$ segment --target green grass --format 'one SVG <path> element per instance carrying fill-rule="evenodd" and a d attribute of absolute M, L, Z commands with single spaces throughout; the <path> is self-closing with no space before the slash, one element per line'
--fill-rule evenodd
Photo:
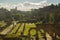
<path fill-rule="evenodd" d="M 32 23 L 27 24 L 29 23 L 26 23 L 24 33 L 24 35 L 28 35 L 29 29 L 31 28 L 35 28 L 36 27 L 34 23 L 30 24 Z M 33 32 L 32 31 L 32 33 L 33 33 Z"/>
<path fill-rule="evenodd" d="M 23 31 L 24 23 L 20 24 L 21 23 L 17 24 L 16 27 L 5 37 L 9 38 L 11 37 L 11 38 L 15 37 L 19 37 L 20 36 L 22 31 Z M 28 35 L 30 28 L 36 28 L 36 25 L 33 23 L 28 23 L 30 24 L 26 23 L 25 24 L 25 29 L 23 35 L 28 36 Z M 30 35 L 32 36 L 29 37 L 35 37 L 32 35 L 36 35 L 36 29 L 35 31 L 34 29 L 30 31 Z M 41 31 L 40 33 L 38 30 L 38 34 L 39 38 L 42 38 L 41 32 L 42 32 L 43 33 L 45 32 L 41 29 L 39 30 Z M 15 33 L 17 29 L 18 29 L 17 33 L 15 34 L 13 33 Z M 19 30 L 18 27 L 20 25 L 21 25 L 19 28 Z"/>
<path fill-rule="evenodd" d="M 21 33 L 23 30 L 24 23 L 22 23 L 20 28 L 18 30 L 16 34 L 17 35 L 21 35 Z"/>
<path fill-rule="evenodd" d="M 6 25 L 7 24 L 3 21 L 0 21 L 0 27 L 2 27 Z"/>
<path fill-rule="evenodd" d="M 18 28 L 20 24 L 21 23 L 17 24 L 16 25 L 13 30 L 12 30 L 10 34 L 14 34 Z"/>
<path fill-rule="evenodd" d="M 14 27 L 14 29 L 9 34 L 8 33 L 6 37 L 8 37 L 8 38 L 11 37 L 12 39 L 13 37 L 18 37 L 20 35 L 22 27 L 24 26 L 24 24 L 22 24 L 22 25 L 19 23 L 19 24 L 16 24 L 16 27 Z M 19 25 L 21 25 L 21 27 Z M 18 27 L 20 28 L 18 29 Z M 15 33 L 17 31 L 17 33 Z M 18 31 L 17 31 L 18 30 Z"/>
<path fill-rule="evenodd" d="M 34 29 L 30 31 L 30 35 L 36 35 L 36 29 L 35 31 Z"/>
<path fill-rule="evenodd" d="M 15 37 L 20 37 L 22 31 L 23 33 L 24 23 L 18 23 L 18 24 L 16 24 L 16 26 L 13 28 L 13 30 L 5 36 L 6 38 L 15 38 Z M 30 28 L 36 28 L 36 26 L 35 23 L 25 23 L 25 29 L 23 35 L 25 35 L 25 36 L 29 36 L 28 34 L 30 29 Z M 39 37 L 39 40 L 45 40 L 43 38 L 44 37 L 44 30 L 43 29 L 41 29 L 38 31 L 38 37 Z M 30 37 L 35 39 L 36 38 L 36 30 L 34 29 L 30 31 Z M 46 33 L 46 36 L 48 36 L 50 34 Z M 22 37 L 23 40 L 25 39 Z M 19 25 L 20 25 L 20 26 Z M 18 29 L 18 30 L 17 30 Z M 17 31 L 17 32 L 16 31 Z M 16 33 L 15 32 L 16 32 Z M 28 40 L 28 39 L 27 39 Z"/>

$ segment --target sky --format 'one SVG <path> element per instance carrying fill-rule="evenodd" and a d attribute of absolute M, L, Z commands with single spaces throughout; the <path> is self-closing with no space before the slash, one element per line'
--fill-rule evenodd
<path fill-rule="evenodd" d="M 0 3 L 18 3 L 27 1 L 32 2 L 39 2 L 44 0 L 0 0 Z M 50 3 L 60 3 L 60 0 L 46 0 Z"/>
<path fill-rule="evenodd" d="M 51 3 L 55 4 L 60 3 L 60 0 L 0 0 L 0 9 L 2 7 L 8 9 L 8 10 L 13 9 L 17 7 L 17 10 L 27 11 L 33 9 L 35 9 L 42 8 L 42 7 L 50 5 Z"/>

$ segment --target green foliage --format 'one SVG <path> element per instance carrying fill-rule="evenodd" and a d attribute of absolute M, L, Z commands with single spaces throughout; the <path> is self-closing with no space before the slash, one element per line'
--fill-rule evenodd
<path fill-rule="evenodd" d="M 36 19 L 34 20 L 39 22 L 42 21 L 42 23 L 47 23 L 51 22 L 52 23 L 56 23 L 60 22 L 59 19 L 60 21 L 60 4 L 56 5 L 51 4 L 50 6 L 45 6 L 47 7 L 37 9 L 33 9 L 30 11 L 19 11 L 16 9 L 11 9 L 11 11 L 9 11 L 3 8 L 0 8 L 0 20 L 3 20 L 7 22 L 15 20 L 21 21 L 19 20 L 26 20 L 28 23 L 30 19 L 31 22 L 33 18 L 34 19 Z"/>

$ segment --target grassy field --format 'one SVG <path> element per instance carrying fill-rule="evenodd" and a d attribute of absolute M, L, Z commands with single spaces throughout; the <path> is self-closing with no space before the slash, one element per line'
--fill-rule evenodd
<path fill-rule="evenodd" d="M 15 33 L 18 28 L 20 24 L 21 23 L 15 25 L 15 27 L 11 30 L 12 31 L 7 34 L 15 34 Z"/>
<path fill-rule="evenodd" d="M 7 34 L 7 37 L 19 37 L 21 34 L 22 31 L 23 31 L 24 23 L 21 24 L 19 23 L 19 24 L 16 24 L 16 26 L 13 28 L 13 30 Z M 28 23 L 25 23 L 25 29 L 23 35 L 26 35 L 27 37 L 30 28 L 35 28 L 36 27 L 34 23 L 31 24 L 31 23 L 28 24 Z M 37 32 L 34 30 L 31 31 L 31 35 L 34 34 Z M 17 32 L 16 31 L 17 30 Z M 20 26 L 19 25 L 20 25 Z M 19 28 L 18 28 L 19 27 Z M 15 32 L 16 32 L 16 33 Z"/>
<path fill-rule="evenodd" d="M 18 23 L 18 24 L 16 24 L 16 26 L 14 27 L 11 32 L 10 32 L 6 35 L 7 38 L 14 38 L 14 37 L 19 37 L 21 35 L 21 32 L 23 32 L 23 35 L 28 36 L 28 35 L 30 28 L 36 28 L 36 25 L 34 23 L 25 23 L 25 29 L 24 32 L 23 32 L 23 28 L 24 28 L 24 23 Z M 33 35 L 36 35 L 36 30 L 33 29 L 33 30 L 30 31 L 30 37 L 35 37 Z M 38 32 L 38 35 L 40 39 L 42 37 L 40 32 Z M 44 31 L 41 29 L 42 32 Z M 17 32 L 16 31 L 17 31 Z M 15 32 L 16 32 L 16 33 Z"/>
<path fill-rule="evenodd" d="M 2 27 L 6 25 L 7 24 L 3 21 L 0 21 L 0 27 Z"/>
<path fill-rule="evenodd" d="M 5 29 L 3 30 L 5 31 L 0 32 L 4 34 L 3 32 L 6 32 L 7 35 L 4 37 L 9 38 L 11 38 L 20 37 L 22 32 L 23 32 L 24 37 L 25 36 L 29 36 L 30 35 L 31 38 L 35 38 L 36 36 L 36 30 L 34 29 L 31 30 L 30 33 L 29 35 L 29 31 L 31 28 L 36 28 L 36 27 L 35 23 L 17 23 L 14 27 L 13 25 L 8 27 Z M 38 32 L 38 38 L 39 36 L 40 40 L 43 40 L 42 36 L 43 38 L 43 36 L 42 32 L 43 34 L 44 32 L 43 28 L 42 30 L 41 28 Z M 8 31 L 9 29 L 9 33 Z M 10 28 L 11 28 L 11 29 L 10 30 Z M 23 31 L 23 29 L 24 29 L 24 30 Z"/>
<path fill-rule="evenodd" d="M 30 24 L 32 23 L 27 24 L 29 23 L 26 23 L 24 33 L 24 35 L 28 35 L 29 29 L 31 28 L 35 28 L 36 27 L 34 23 Z M 30 32 L 34 34 L 33 32 L 35 31 Z"/>

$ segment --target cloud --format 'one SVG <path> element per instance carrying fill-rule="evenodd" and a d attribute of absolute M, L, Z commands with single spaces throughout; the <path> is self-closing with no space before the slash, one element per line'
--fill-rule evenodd
<path fill-rule="evenodd" d="M 0 9 L 2 7 L 8 9 L 8 10 L 13 9 L 17 7 L 17 10 L 26 11 L 30 11 L 28 10 L 34 9 L 43 8 L 44 6 L 48 6 L 49 4 L 48 5 L 47 0 L 43 0 L 45 1 L 42 1 L 38 3 L 29 2 L 27 1 L 22 3 L 14 4 L 8 4 L 0 3 Z"/>

